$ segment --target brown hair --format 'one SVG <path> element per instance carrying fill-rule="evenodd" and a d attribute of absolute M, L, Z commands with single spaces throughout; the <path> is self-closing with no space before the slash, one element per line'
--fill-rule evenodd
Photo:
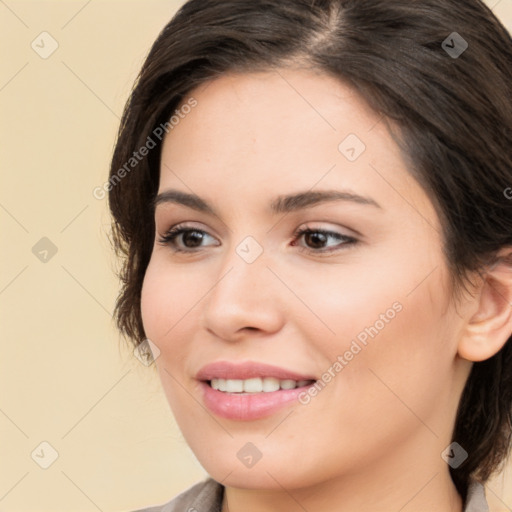
<path fill-rule="evenodd" d="M 410 171 L 427 192 L 437 210 L 443 226 L 444 251 L 455 285 L 465 285 L 471 272 L 480 271 L 493 261 L 499 249 L 512 244 L 512 201 L 505 192 L 512 186 L 512 41 L 509 34 L 483 2 L 475 0 L 190 0 L 181 8 L 157 38 L 146 59 L 124 111 L 111 164 L 109 194 L 114 244 L 124 263 L 120 274 L 122 286 L 114 315 L 120 330 L 136 347 L 145 339 L 140 308 L 141 288 L 155 238 L 153 200 L 158 190 L 161 140 L 138 163 L 119 180 L 120 170 L 166 121 L 195 86 L 229 72 L 250 72 L 300 64 L 338 78 L 357 89 L 370 106 L 401 129 L 395 137 L 411 165 Z M 490 359 L 474 364 L 459 405 L 453 438 L 470 454 L 460 468 L 449 470 L 460 494 L 465 497 L 470 477 L 485 481 L 504 462 L 510 449 L 512 426 L 512 335 L 500 352 Z"/>

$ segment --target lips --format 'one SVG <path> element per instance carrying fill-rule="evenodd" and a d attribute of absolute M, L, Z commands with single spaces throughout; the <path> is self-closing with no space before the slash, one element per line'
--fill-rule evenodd
<path fill-rule="evenodd" d="M 284 407 L 298 402 L 298 396 L 318 379 L 309 374 L 302 374 L 282 368 L 257 362 L 233 363 L 221 361 L 207 365 L 200 370 L 196 376 L 200 383 L 203 401 L 206 407 L 217 416 L 231 420 L 252 421 L 270 416 Z"/>
<path fill-rule="evenodd" d="M 245 380 L 255 378 L 261 378 L 270 377 L 279 380 L 289 380 L 298 382 L 303 381 L 318 380 L 310 374 L 302 374 L 275 366 L 257 362 L 235 363 L 225 361 L 221 361 L 206 365 L 197 373 L 196 378 L 201 381 L 211 381 L 212 379 L 239 380 Z"/>

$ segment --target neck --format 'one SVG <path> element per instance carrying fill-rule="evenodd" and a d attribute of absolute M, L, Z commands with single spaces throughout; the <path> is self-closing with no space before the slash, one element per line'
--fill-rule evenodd
<path fill-rule="evenodd" d="M 370 468 L 329 480 L 325 480 L 310 486 L 291 489 L 280 484 L 279 474 L 275 474 L 268 468 L 273 484 L 271 489 L 245 489 L 226 485 L 225 490 L 222 512 L 295 512 L 299 510 L 330 512 L 359 512 L 363 511 L 380 512 L 398 511 L 408 512 L 463 512 L 463 501 L 456 489 L 450 476 L 448 466 L 439 456 L 427 464 L 404 459 L 399 456 L 390 464 L 389 459 L 385 465 L 374 461 Z M 425 461 L 418 452 L 416 460 Z"/>
<path fill-rule="evenodd" d="M 322 512 L 361 512 L 361 510 L 376 512 L 387 512 L 391 510 L 406 512 L 462 512 L 462 499 L 450 481 L 438 472 L 422 483 L 418 482 L 415 487 L 392 486 L 392 487 L 358 483 L 357 487 L 354 482 L 328 482 L 323 485 L 299 490 L 248 490 L 226 487 L 223 504 L 222 512 L 290 512 L 300 510 L 322 510 Z"/>

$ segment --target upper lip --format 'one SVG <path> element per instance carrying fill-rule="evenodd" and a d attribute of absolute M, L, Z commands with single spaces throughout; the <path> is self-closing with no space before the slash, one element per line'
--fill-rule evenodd
<path fill-rule="evenodd" d="M 259 362 L 250 362 L 237 363 L 225 361 L 219 361 L 203 366 L 197 374 L 196 378 L 201 381 L 207 381 L 220 378 L 223 379 L 244 380 L 258 377 L 262 378 L 267 377 L 272 377 L 281 380 L 293 380 L 297 381 L 306 380 L 317 380 L 309 374 L 302 374 L 279 367 Z"/>

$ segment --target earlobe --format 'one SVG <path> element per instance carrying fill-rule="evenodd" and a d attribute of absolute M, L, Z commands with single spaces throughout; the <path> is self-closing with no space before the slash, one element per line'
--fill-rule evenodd
<path fill-rule="evenodd" d="M 459 342 L 458 351 L 459 356 L 470 361 L 482 361 L 490 358 L 500 351 L 512 335 L 512 248 L 510 247 L 499 252 L 497 262 L 487 268 L 482 277 L 482 281 L 477 293 L 474 298 L 476 310 L 469 316 L 462 336 Z"/>

